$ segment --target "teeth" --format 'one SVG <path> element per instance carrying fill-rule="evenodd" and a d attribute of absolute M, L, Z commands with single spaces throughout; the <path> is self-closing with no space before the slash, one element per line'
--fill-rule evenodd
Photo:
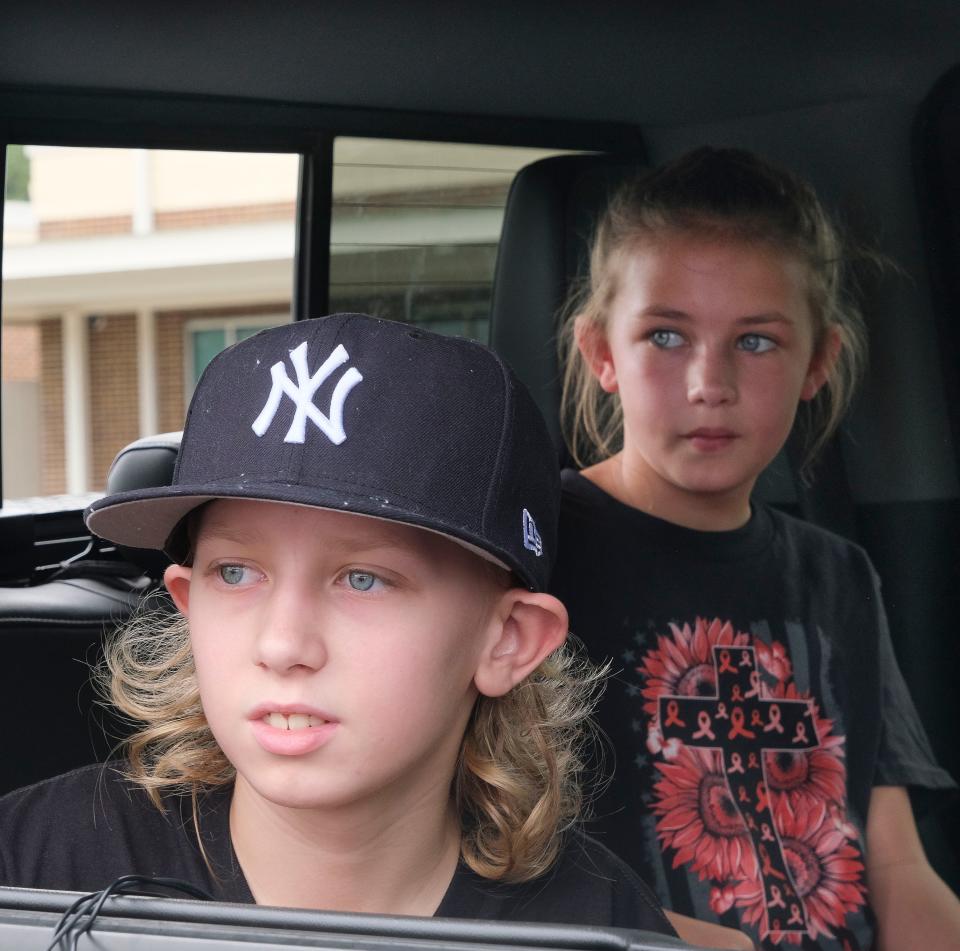
<path fill-rule="evenodd" d="M 322 724 L 324 721 L 315 718 L 311 715 L 301 714 L 292 714 L 288 716 L 277 712 L 271 712 L 264 717 L 265 722 L 275 729 L 292 731 L 303 729 Z"/>

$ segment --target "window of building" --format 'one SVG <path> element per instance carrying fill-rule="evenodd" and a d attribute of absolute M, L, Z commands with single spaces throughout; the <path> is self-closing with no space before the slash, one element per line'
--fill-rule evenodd
<path fill-rule="evenodd" d="M 222 350 L 263 330 L 287 321 L 286 314 L 279 314 L 272 320 L 269 315 L 257 316 L 241 316 L 230 318 L 210 318 L 188 321 L 185 328 L 184 352 L 188 361 L 185 377 L 188 386 L 184 398 L 189 399 L 206 366 Z"/>

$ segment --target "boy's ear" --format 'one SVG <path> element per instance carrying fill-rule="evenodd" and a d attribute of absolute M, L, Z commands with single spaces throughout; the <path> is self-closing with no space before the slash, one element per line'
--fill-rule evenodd
<path fill-rule="evenodd" d="M 164 571 L 164 583 L 175 605 L 180 613 L 186 617 L 188 613 L 190 582 L 193 570 L 189 567 L 177 564 L 172 564 Z"/>
<path fill-rule="evenodd" d="M 564 643 L 568 633 L 568 614 L 563 604 L 551 595 L 514 588 L 503 593 L 492 617 L 493 632 L 480 658 L 473 682 L 481 694 L 492 697 L 504 695 L 538 667 L 547 656 Z"/>
<path fill-rule="evenodd" d="M 802 400 L 808 401 L 814 398 L 828 379 L 839 357 L 842 347 L 842 342 L 839 332 L 836 327 L 830 327 L 827 332 L 826 338 L 813 356 L 811 360 L 800 396 Z"/>
<path fill-rule="evenodd" d="M 597 321 L 589 319 L 586 315 L 581 314 L 575 318 L 574 333 L 577 346 L 586 363 L 604 391 L 612 393 L 618 390 L 615 367 L 605 329 Z"/>

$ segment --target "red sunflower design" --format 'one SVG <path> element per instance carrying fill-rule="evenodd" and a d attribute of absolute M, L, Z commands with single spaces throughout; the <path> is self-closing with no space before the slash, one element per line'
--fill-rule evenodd
<path fill-rule="evenodd" d="M 765 777 L 769 788 L 776 794 L 787 795 L 794 803 L 800 798 L 812 803 L 825 801 L 838 804 L 844 804 L 846 784 L 846 770 L 843 762 L 845 737 L 832 735 L 833 721 L 819 716 L 819 707 L 814 702 L 812 709 L 820 746 L 810 751 L 796 752 L 764 752 Z M 772 691 L 764 689 L 764 694 L 771 699 L 809 699 L 808 695 L 800 693 L 792 683 L 777 685 Z"/>
<path fill-rule="evenodd" d="M 673 868 L 688 864 L 703 879 L 725 880 L 735 878 L 755 878 L 758 868 L 752 844 L 742 817 L 730 794 L 726 778 L 722 770 L 720 754 L 709 750 L 682 747 L 673 762 L 656 764 L 661 777 L 655 784 L 656 799 L 651 807 L 657 816 L 657 831 L 663 846 L 675 850 Z"/>
<path fill-rule="evenodd" d="M 834 721 L 821 716 L 812 695 L 798 691 L 792 680 L 793 667 L 786 649 L 780 642 L 767 643 L 734 629 L 731 623 L 697 618 L 693 626 L 670 624 L 670 634 L 657 637 L 657 646 L 647 651 L 637 671 L 641 677 L 644 709 L 648 716 L 647 748 L 658 757 L 652 804 L 659 840 L 665 853 L 671 851 L 673 868 L 684 867 L 711 883 L 710 907 L 718 916 L 736 907 L 744 925 L 756 926 L 772 944 L 799 943 L 803 935 L 831 937 L 847 918 L 865 905 L 864 866 L 858 844 L 862 836 L 846 815 L 845 737 L 833 735 Z M 754 840 L 758 832 L 748 831 L 724 771 L 725 744 L 719 736 L 718 749 L 687 746 L 677 735 L 665 740 L 657 714 L 660 697 L 717 698 L 718 684 L 713 647 L 753 648 L 760 677 L 757 687 L 762 700 L 806 701 L 815 725 L 818 748 L 799 752 L 763 751 L 764 785 L 769 792 L 769 817 L 777 833 L 776 848 L 780 855 L 774 865 Z M 789 902 L 774 888 L 785 864 L 799 897 Z M 805 933 L 781 929 L 805 925 Z"/>
<path fill-rule="evenodd" d="M 775 819 L 786 864 L 805 911 L 808 937 L 815 940 L 819 936 L 834 937 L 834 929 L 842 926 L 847 916 L 865 905 L 866 890 L 861 881 L 864 871 L 861 854 L 848 838 L 849 825 L 837 820 L 836 814 L 823 802 L 798 801 L 794 808 L 786 797 L 781 797 L 775 809 Z M 765 920 L 765 898 L 761 880 L 757 877 L 739 883 L 734 887 L 735 903 L 743 909 L 742 922 L 760 928 L 760 938 L 777 944 L 783 941 L 798 945 L 805 934 L 800 932 L 767 931 Z"/>
<path fill-rule="evenodd" d="M 680 627 L 671 623 L 672 637 L 658 635 L 657 647 L 648 651 L 638 671 L 644 678 L 643 696 L 646 700 L 644 710 L 655 719 L 657 711 L 657 698 L 664 695 L 681 696 L 715 696 L 717 688 L 716 674 L 711 647 L 715 645 L 748 646 L 751 637 L 744 633 L 735 633 L 731 624 L 717 619 L 709 622 L 698 617 L 692 630 L 688 623 Z"/>

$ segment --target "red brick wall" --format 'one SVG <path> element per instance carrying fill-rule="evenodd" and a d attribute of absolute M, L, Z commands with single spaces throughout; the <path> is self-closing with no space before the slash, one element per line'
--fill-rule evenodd
<path fill-rule="evenodd" d="M 154 218 L 155 230 L 188 229 L 265 221 L 294 220 L 297 204 L 293 201 L 167 211 L 156 211 Z M 112 234 L 130 234 L 134 228 L 132 215 L 115 215 L 67 219 L 49 219 L 40 222 L 38 226 L 39 237 L 44 240 L 50 240 Z"/>
<path fill-rule="evenodd" d="M 156 314 L 156 338 L 157 352 L 156 356 L 158 419 L 158 426 L 161 432 L 181 430 L 185 416 L 184 393 L 184 377 L 183 326 L 190 314 L 174 312 L 170 313 L 165 312 Z"/>
<path fill-rule="evenodd" d="M 94 490 L 103 489 L 109 467 L 118 451 L 139 436 L 136 315 L 131 314 L 99 316 L 87 321 L 89 371 L 90 445 L 89 487 Z"/>
<path fill-rule="evenodd" d="M 40 364 L 41 388 L 42 431 L 39 435 L 41 450 L 41 477 L 40 494 L 46 495 L 66 492 L 65 444 L 64 438 L 62 326 L 59 317 L 40 321 Z"/>

